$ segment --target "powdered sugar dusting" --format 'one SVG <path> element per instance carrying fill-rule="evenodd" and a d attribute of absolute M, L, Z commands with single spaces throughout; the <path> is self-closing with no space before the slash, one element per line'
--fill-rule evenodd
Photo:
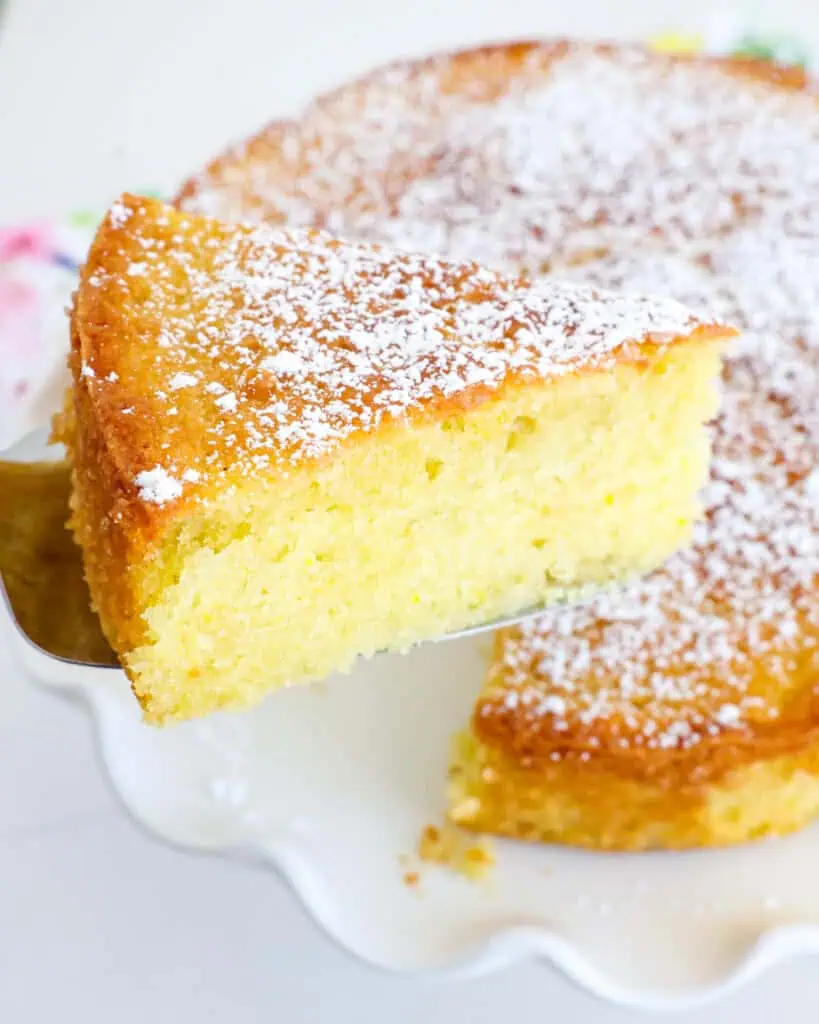
<path fill-rule="evenodd" d="M 181 482 L 174 478 L 163 467 L 155 467 L 154 469 L 141 472 L 136 476 L 135 480 L 141 500 L 152 504 L 163 505 L 181 496 L 183 490 Z"/>
<path fill-rule="evenodd" d="M 161 447 L 174 461 L 161 461 L 171 478 L 156 479 L 160 469 L 141 474 L 140 495 L 159 505 L 179 495 L 184 470 L 195 470 L 201 480 L 222 474 L 251 475 L 328 454 L 350 435 L 476 389 L 495 390 L 511 377 L 548 379 L 580 369 L 609 369 L 618 358 L 634 359 L 645 342 L 663 348 L 702 323 L 675 300 L 620 296 L 572 283 L 527 282 L 468 264 L 450 264 L 424 256 L 398 255 L 365 243 L 346 243 L 307 229 L 229 228 L 173 212 L 158 202 L 125 198 L 132 212 L 124 233 L 112 241 L 138 252 L 143 272 L 134 286 L 129 275 L 97 268 L 94 285 L 146 325 L 155 323 L 159 335 L 151 370 L 151 407 L 139 412 L 161 426 Z"/>
<path fill-rule="evenodd" d="M 329 227 L 341 234 L 383 241 L 398 247 L 498 265 L 540 267 L 613 238 L 642 245 L 648 234 L 674 243 L 721 236 L 749 223 L 802 235 L 819 230 L 819 211 L 810 198 L 819 188 L 819 124 L 813 97 L 735 78 L 706 62 L 677 63 L 635 47 L 608 51 L 580 42 L 567 47 L 535 46 L 513 58 L 505 48 L 471 55 L 468 71 L 454 69 L 451 58 L 391 66 L 314 104 L 299 122 L 275 126 L 248 150 L 239 149 L 198 183 L 198 191 L 184 202 L 188 208 L 231 219 L 262 218 Z M 500 96 L 484 83 L 504 81 Z"/>
<path fill-rule="evenodd" d="M 168 382 L 168 386 L 169 390 L 174 391 L 184 388 L 194 386 L 198 383 L 198 378 L 194 375 L 189 373 L 179 372 L 171 376 Z"/>

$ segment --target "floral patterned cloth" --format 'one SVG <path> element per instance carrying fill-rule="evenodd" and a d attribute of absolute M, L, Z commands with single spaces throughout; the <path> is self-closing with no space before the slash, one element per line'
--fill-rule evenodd
<path fill-rule="evenodd" d="M 77 272 L 93 236 L 100 213 L 88 211 L 74 214 L 60 221 L 39 221 L 23 225 L 0 228 L 0 450 L 7 448 L 27 432 L 45 424 L 59 403 L 66 376 L 65 359 L 67 344 L 66 312 L 77 277 Z"/>
<path fill-rule="evenodd" d="M 7 446 L 21 434 L 43 422 L 55 406 L 62 383 L 66 335 L 65 309 L 76 280 L 77 267 L 87 249 L 92 229 L 69 220 L 65 223 L 41 222 L 10 228 L 0 228 L 0 448 Z"/>
<path fill-rule="evenodd" d="M 44 424 L 57 406 L 65 380 L 66 322 L 65 312 L 76 280 L 77 270 L 88 247 L 100 215 L 98 211 L 84 211 L 58 221 L 42 221 L 10 227 L 0 227 L 0 450 L 9 446 L 29 431 Z M 762 37 L 742 29 L 742 22 L 732 15 L 721 13 L 712 17 L 701 33 L 669 32 L 652 39 L 651 45 L 665 52 L 708 52 L 759 57 L 785 64 L 812 65 L 808 54 L 797 40 L 787 37 Z M 151 189 L 142 194 L 157 194 Z"/>

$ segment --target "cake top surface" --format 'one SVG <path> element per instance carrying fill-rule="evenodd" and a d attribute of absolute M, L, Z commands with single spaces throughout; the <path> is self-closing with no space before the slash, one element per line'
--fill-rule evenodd
<path fill-rule="evenodd" d="M 477 259 L 494 266 L 553 271 L 584 283 L 676 296 L 696 308 L 705 305 L 746 329 L 726 367 L 724 410 L 715 428 L 714 470 L 694 544 L 649 578 L 578 608 L 554 611 L 500 635 L 493 668 L 474 720 L 480 737 L 525 755 L 565 756 L 574 748 L 585 758 L 599 748 L 625 755 L 653 749 L 678 757 L 730 736 L 740 748 L 761 736 L 776 749 L 818 717 L 813 687 L 819 675 L 819 414 L 819 111 L 815 85 L 799 71 L 758 63 L 667 57 L 638 48 L 562 42 L 493 47 L 385 68 L 320 100 L 297 122 L 274 125 L 216 161 L 184 190 L 182 203 L 220 215 L 333 226 L 346 233 L 424 252 Z"/>
<path fill-rule="evenodd" d="M 157 201 L 126 196 L 112 207 L 92 246 L 75 304 L 74 329 L 79 342 L 79 382 L 91 395 L 113 447 L 134 455 L 129 482 L 142 502 L 165 506 L 208 480 L 269 472 L 327 455 L 351 436 L 412 415 L 464 408 L 514 380 L 549 380 L 571 372 L 610 368 L 619 360 L 639 360 L 691 333 L 722 335 L 731 331 L 697 319 L 675 300 L 621 296 L 572 283 L 528 282 L 467 263 L 446 263 L 431 257 L 395 254 L 366 243 L 347 243 L 309 229 L 231 226 L 181 213 Z"/>
<path fill-rule="evenodd" d="M 533 44 L 494 47 L 389 66 L 316 101 L 297 122 L 276 124 L 218 160 L 186 189 L 182 202 L 186 207 L 233 219 L 244 217 L 326 226 L 340 234 L 361 236 L 410 250 L 538 269 L 578 250 L 593 249 L 602 239 L 641 244 L 647 233 L 672 242 L 717 237 L 749 224 L 805 235 L 819 229 L 819 211 L 811 199 L 819 185 L 819 119 L 814 98 L 801 75 L 760 64 L 673 58 L 634 47 L 613 47 L 582 43 Z"/>

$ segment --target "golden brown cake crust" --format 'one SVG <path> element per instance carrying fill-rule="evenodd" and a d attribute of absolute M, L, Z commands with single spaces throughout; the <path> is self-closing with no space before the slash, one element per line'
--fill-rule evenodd
<path fill-rule="evenodd" d="M 811 821 L 819 811 L 819 746 L 815 736 L 793 753 L 768 753 L 735 763 L 730 773 L 711 779 L 686 771 L 658 773 L 657 777 L 634 777 L 620 772 L 622 765 L 611 766 L 604 758 L 588 762 L 575 758 L 528 765 L 494 747 L 475 748 L 474 740 L 455 753 L 449 779 L 450 816 L 462 827 L 477 831 L 488 831 L 525 840 L 560 843 L 606 851 L 635 851 L 723 846 L 790 833 Z"/>
<path fill-rule="evenodd" d="M 70 369 L 77 384 L 67 395 L 64 409 L 53 421 L 53 440 L 65 444 L 72 472 L 69 525 L 83 553 L 83 563 L 93 602 L 106 637 L 116 651 L 122 651 L 138 645 L 144 630 L 136 608 L 136 597 L 130 577 L 130 566 L 143 556 L 155 531 L 149 510 L 136 507 L 131 498 L 120 458 L 113 454 L 104 434 L 103 424 L 80 375 L 81 361 L 74 317 L 72 313 Z"/>
<path fill-rule="evenodd" d="M 719 709 L 725 706 L 725 682 L 716 672 L 701 696 L 685 703 L 684 716 L 675 716 L 673 708 L 665 708 L 665 715 L 632 703 L 608 714 L 590 719 L 584 715 L 590 705 L 586 701 L 576 704 L 532 673 L 527 684 L 547 698 L 560 693 L 560 714 L 544 713 L 543 703 L 512 701 L 508 694 L 518 692 L 505 681 L 505 647 L 521 644 L 517 630 L 501 632 L 496 639 L 492 672 L 486 689 L 473 711 L 472 726 L 475 735 L 502 758 L 521 767 L 524 775 L 550 770 L 556 761 L 579 765 L 581 772 L 598 773 L 618 779 L 646 782 L 669 794 L 669 799 L 687 789 L 696 792 L 704 784 L 719 783 L 747 764 L 810 752 L 819 740 L 819 695 L 815 690 L 817 659 L 810 638 L 819 636 L 815 624 L 805 624 L 806 652 L 802 652 L 801 671 L 788 681 L 793 692 L 780 695 L 780 705 L 770 703 L 776 697 L 762 660 L 753 663 L 753 672 L 770 697 L 758 719 L 741 722 L 720 718 Z M 685 721 L 685 743 L 650 744 L 648 740 L 676 722 Z"/>

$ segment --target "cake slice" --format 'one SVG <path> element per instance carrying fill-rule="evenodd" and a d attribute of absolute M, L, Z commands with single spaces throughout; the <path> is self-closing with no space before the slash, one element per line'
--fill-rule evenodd
<path fill-rule="evenodd" d="M 181 213 L 155 200 L 126 196 L 114 204 L 99 230 L 82 273 L 71 316 L 73 383 L 55 434 L 66 443 L 73 469 L 72 524 L 105 634 L 119 655 L 149 722 L 162 723 L 252 702 L 278 687 L 349 669 L 357 656 L 396 648 L 651 569 L 689 537 L 709 459 L 707 421 L 717 409 L 719 356 L 730 328 L 697 319 L 679 304 L 547 282 L 535 284 L 482 269 L 338 240 L 313 230 L 233 226 Z"/>

